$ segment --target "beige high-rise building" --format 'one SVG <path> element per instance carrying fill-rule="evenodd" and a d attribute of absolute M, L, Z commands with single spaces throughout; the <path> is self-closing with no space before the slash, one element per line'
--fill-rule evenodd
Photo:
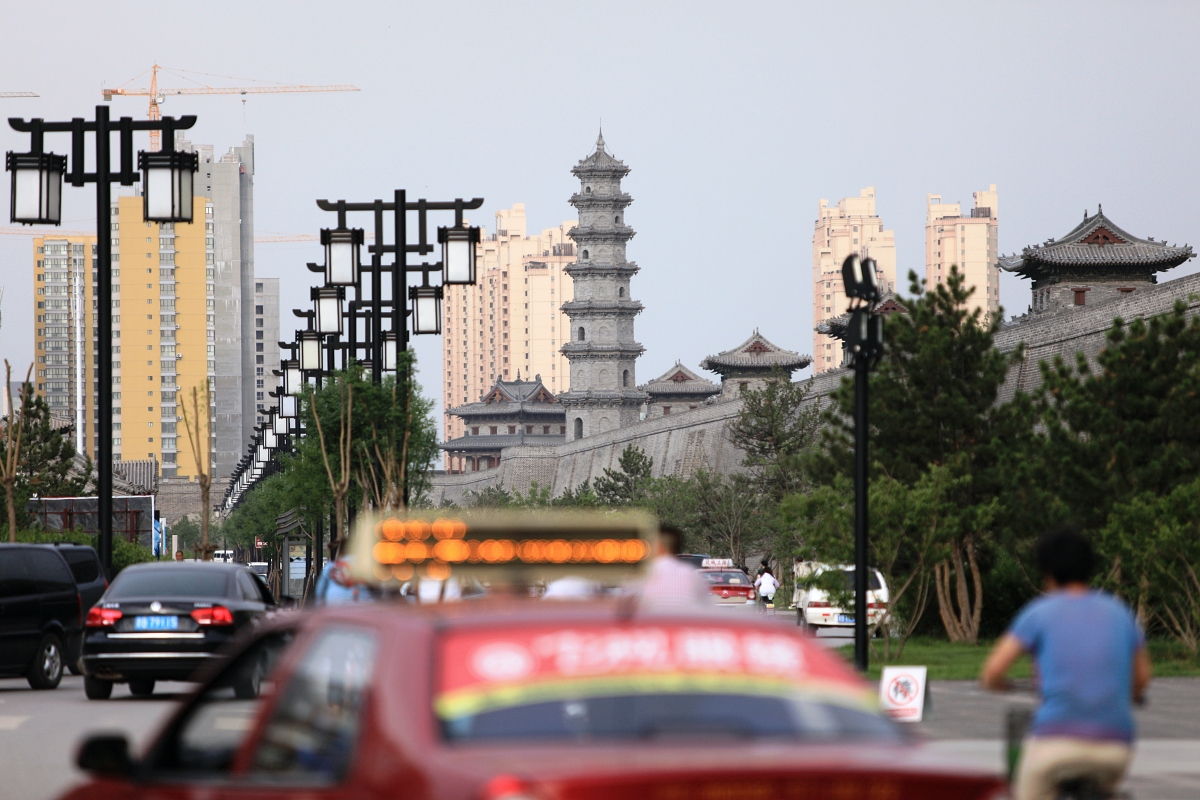
<path fill-rule="evenodd" d="M 559 351 L 569 337 L 569 319 L 559 308 L 573 297 L 571 278 L 562 268 L 575 262 L 575 245 L 567 234 L 577 223 L 573 219 L 533 236 L 527 234 L 524 203 L 496 212 L 496 231 L 489 236 L 484 228 L 478 249 L 475 286 L 447 285 L 443 302 L 444 404 L 446 410 L 481 400 L 497 379 L 514 380 L 518 374 L 529 380 L 540 374 L 543 385 L 557 396 L 569 388 L 568 361 Z M 445 414 L 443 437 L 447 441 L 464 435 L 463 419 Z"/>
<path fill-rule="evenodd" d="M 940 283 L 948 277 L 951 265 L 956 265 L 965 278 L 966 286 L 975 288 L 968 303 L 969 309 L 981 309 L 985 315 L 999 313 L 998 222 L 998 197 L 995 184 L 991 184 L 987 191 L 973 192 L 974 206 L 968 217 L 962 217 L 960 203 L 943 203 L 940 195 L 927 194 L 926 251 L 926 275 L 929 285 Z"/>
<path fill-rule="evenodd" d="M 820 200 L 813 238 L 813 320 L 814 328 L 822 322 L 845 313 L 849 306 L 849 300 L 844 293 L 841 271 L 842 261 L 852 253 L 858 253 L 861 258 L 872 258 L 876 260 L 877 278 L 884 291 L 895 291 L 896 261 L 894 231 L 884 229 L 883 222 L 876 213 L 875 187 L 861 189 L 859 197 L 844 198 L 832 207 L 825 198 Z M 819 372 L 836 368 L 842 364 L 842 343 L 837 338 L 814 331 L 813 361 L 814 371 Z"/>

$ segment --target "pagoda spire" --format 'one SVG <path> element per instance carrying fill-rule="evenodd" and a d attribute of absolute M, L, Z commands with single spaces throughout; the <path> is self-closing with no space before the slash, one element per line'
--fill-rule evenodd
<path fill-rule="evenodd" d="M 596 152 L 606 152 L 605 147 L 605 143 L 601 127 L 599 131 L 599 135 L 596 144 Z"/>

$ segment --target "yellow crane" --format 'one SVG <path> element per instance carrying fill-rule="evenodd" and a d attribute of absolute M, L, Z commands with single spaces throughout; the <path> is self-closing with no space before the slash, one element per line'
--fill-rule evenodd
<path fill-rule="evenodd" d="M 169 95 L 236 94 L 240 95 L 274 93 L 341 92 L 360 91 L 357 87 L 348 84 L 326 85 L 290 85 L 271 83 L 265 85 L 248 87 L 212 87 L 181 74 L 177 76 L 175 72 L 190 72 L 186 70 L 168 70 L 155 63 L 150 69 L 151 77 L 149 88 L 126 88 L 126 84 L 119 87 L 102 89 L 103 100 L 111 101 L 114 96 L 149 96 L 149 120 L 161 120 L 161 105 Z M 159 88 L 158 83 L 158 74 L 160 70 L 200 85 L 184 88 Z M 151 151 L 160 150 L 160 131 L 151 130 Z M 233 79 L 229 76 L 218 76 L 194 72 L 192 74 Z M 130 83 L 145 74 L 144 72 L 125 83 Z"/>

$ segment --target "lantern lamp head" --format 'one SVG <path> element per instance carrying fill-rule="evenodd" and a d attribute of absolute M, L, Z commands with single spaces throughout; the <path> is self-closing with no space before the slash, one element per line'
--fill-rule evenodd
<path fill-rule="evenodd" d="M 300 367 L 303 371 L 316 372 L 322 370 L 322 337 L 320 333 L 314 330 L 299 331 L 297 335 L 300 347 Z"/>
<path fill-rule="evenodd" d="M 443 290 L 441 286 L 413 286 L 409 289 L 413 318 L 413 333 L 418 335 L 425 334 L 439 334 L 441 330 L 441 303 L 443 296 Z"/>
<path fill-rule="evenodd" d="M 360 265 L 360 249 L 364 239 L 364 230 L 339 228 L 337 229 L 321 229 L 320 239 L 325 251 L 325 281 L 327 285 L 346 286 L 357 285 L 359 281 Z"/>
<path fill-rule="evenodd" d="M 179 151 L 143 152 L 139 152 L 138 165 L 143 174 L 144 217 L 145 221 L 191 223 L 193 219 L 193 174 L 198 168 L 198 154 Z"/>
<path fill-rule="evenodd" d="M 475 280 L 476 246 L 480 240 L 480 229 L 476 227 L 438 227 L 438 241 L 442 246 L 443 285 L 473 285 Z"/>
<path fill-rule="evenodd" d="M 6 169 L 11 173 L 10 222 L 32 225 L 37 224 L 59 225 L 61 221 L 61 208 L 63 177 L 66 170 L 67 158 L 53 153 L 18 153 L 8 152 L 6 158 Z"/>
<path fill-rule="evenodd" d="M 319 333 L 328 335 L 333 334 L 340 335 L 343 331 L 343 303 L 346 289 L 342 286 L 325 286 L 312 289 L 311 296 L 315 306 L 316 329 Z"/>

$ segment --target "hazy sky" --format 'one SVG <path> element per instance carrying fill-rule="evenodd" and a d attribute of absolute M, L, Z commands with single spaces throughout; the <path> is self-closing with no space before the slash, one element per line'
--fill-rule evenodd
<path fill-rule="evenodd" d="M 1200 241 L 1197 207 L 1198 5 L 1194 3 L 781 3 L 728 2 L 480 3 L 345 2 L 67 3 L 0 3 L 0 91 L 37 91 L 39 99 L 0 99 L 2 116 L 92 117 L 102 86 L 120 86 L 156 61 L 171 68 L 287 83 L 354 83 L 358 93 L 169 98 L 163 112 L 200 116 L 189 138 L 224 152 L 250 132 L 256 138 L 256 232 L 309 233 L 332 224 L 313 199 L 371 200 L 401 188 L 431 199 L 486 198 L 471 220 L 493 230 L 495 210 L 524 201 L 532 231 L 575 217 L 566 200 L 578 185 L 568 170 L 591 151 L 601 117 L 609 150 L 633 168 L 624 185 L 635 199 L 626 220 L 638 231 L 627 252 L 641 267 L 632 292 L 647 307 L 635 325 L 645 349 L 637 377 L 647 381 L 680 359 L 687 365 L 741 342 L 756 327 L 782 347 L 811 350 L 810 243 L 819 198 L 838 200 L 873 184 L 885 225 L 896 232 L 899 273 L 923 269 L 925 194 L 971 203 L 971 191 L 998 184 L 1001 253 L 1064 234 L 1098 204 L 1131 233 L 1180 243 Z M 31 239 L 0 235 L 0 285 L 5 285 L 0 353 L 23 371 L 33 357 Z M 321 261 L 318 245 L 311 244 L 259 244 L 255 256 L 259 275 L 283 278 L 282 308 L 309 307 L 307 261 Z M 440 339 L 422 337 L 416 344 L 426 390 L 441 400 Z M 91 186 L 67 191 L 64 228 L 94 227 Z M 1005 275 L 1000 299 L 1009 313 L 1025 311 L 1028 285 Z M 145 116 L 145 98 L 117 98 L 113 115 Z M 0 150 L 25 150 L 28 138 L 3 126 Z M 6 226 L 9 197 L 5 177 L 0 208 Z M 214 85 L 242 85 L 245 81 L 210 78 Z M 295 326 L 285 310 L 284 339 Z M 61 137 L 47 146 L 65 153 Z M 188 85 L 168 75 L 165 86 Z"/>

